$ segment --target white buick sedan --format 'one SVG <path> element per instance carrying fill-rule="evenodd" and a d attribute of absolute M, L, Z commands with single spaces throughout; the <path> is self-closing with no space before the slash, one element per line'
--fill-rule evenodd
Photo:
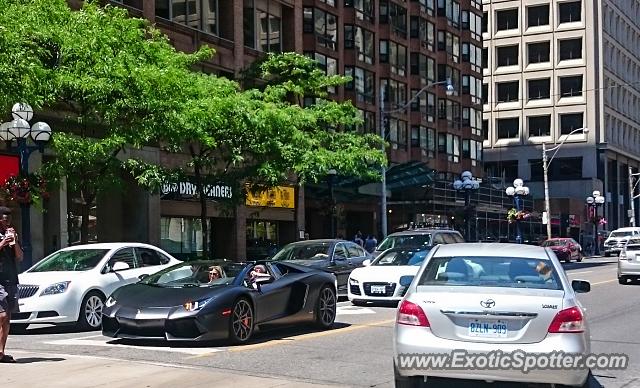
<path fill-rule="evenodd" d="M 145 275 L 149 275 L 181 262 L 155 246 L 138 243 L 99 243 L 74 246 L 62 249 L 48 256 L 19 275 L 18 295 L 20 312 L 12 314 L 11 324 L 15 329 L 24 330 L 30 324 L 51 324 L 76 323 L 80 329 L 100 329 L 102 322 L 102 311 L 106 297 L 121 286 L 139 281 Z"/>

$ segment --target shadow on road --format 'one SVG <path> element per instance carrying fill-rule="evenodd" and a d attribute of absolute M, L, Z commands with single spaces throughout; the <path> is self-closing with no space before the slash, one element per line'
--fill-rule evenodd
<path fill-rule="evenodd" d="M 43 327 L 29 328 L 25 329 L 25 328 L 21 326 L 15 327 L 12 324 L 10 331 L 10 335 L 39 335 L 58 334 L 81 333 L 85 332 L 88 333 L 100 333 L 100 330 L 83 330 L 79 329 L 73 325 L 54 325 Z"/>
<path fill-rule="evenodd" d="M 294 340 L 290 337 L 342 329 L 352 325 L 336 322 L 332 328 L 327 330 L 319 330 L 311 326 L 285 327 L 287 326 L 267 327 L 264 326 L 254 333 L 250 341 L 241 345 L 230 345 L 228 341 L 219 340 L 196 342 L 171 342 L 160 340 L 156 340 L 116 339 L 109 341 L 108 344 L 119 345 L 129 345 L 155 347 L 188 348 L 200 348 L 223 347 L 241 348 L 242 346 L 259 344 L 277 340 Z"/>
<path fill-rule="evenodd" d="M 576 262 L 566 263 L 562 262 L 562 265 L 565 270 L 584 269 L 594 268 L 608 266 L 612 264 L 614 262 L 594 262 L 584 261 L 584 260 L 581 262 Z"/>
<path fill-rule="evenodd" d="M 23 358 L 16 358 L 16 363 L 21 364 L 41 363 L 44 362 L 56 362 L 63 361 L 67 360 L 65 358 L 55 357 L 25 357 Z"/>

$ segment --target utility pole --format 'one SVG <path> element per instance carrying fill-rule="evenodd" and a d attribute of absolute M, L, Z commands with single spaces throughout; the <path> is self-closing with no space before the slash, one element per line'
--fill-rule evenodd
<path fill-rule="evenodd" d="M 382 236 L 380 240 L 381 242 L 387 235 L 387 214 L 386 181 L 386 168 L 384 165 L 381 172 L 382 173 L 381 188 L 381 232 Z M 383 85 L 380 88 L 380 110 L 379 108 L 380 116 L 380 135 L 382 139 L 386 139 L 385 128 L 384 96 L 385 89 Z M 382 144 L 382 150 L 383 154 L 386 152 L 385 144 L 383 140 Z"/>
<path fill-rule="evenodd" d="M 634 201 L 640 197 L 640 194 L 635 195 L 635 189 L 638 184 L 637 180 L 634 184 L 634 177 L 640 175 L 640 173 L 633 173 L 630 165 L 628 168 L 629 193 L 630 199 L 630 213 L 629 217 L 631 226 L 634 227 L 636 226 L 635 213 L 635 208 Z"/>

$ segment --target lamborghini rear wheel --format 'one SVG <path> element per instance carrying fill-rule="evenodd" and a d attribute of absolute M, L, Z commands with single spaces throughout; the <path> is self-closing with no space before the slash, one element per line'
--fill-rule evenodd
<path fill-rule="evenodd" d="M 236 301 L 232 309 L 231 318 L 229 324 L 229 337 L 232 342 L 238 344 L 246 343 L 251 337 L 254 327 L 254 318 L 253 309 L 248 300 L 243 298 Z"/>
<path fill-rule="evenodd" d="M 328 329 L 333 325 L 336 315 L 336 303 L 337 301 L 335 292 L 333 288 L 325 285 L 320 291 L 319 294 L 316 307 L 316 326 L 322 329 Z"/>

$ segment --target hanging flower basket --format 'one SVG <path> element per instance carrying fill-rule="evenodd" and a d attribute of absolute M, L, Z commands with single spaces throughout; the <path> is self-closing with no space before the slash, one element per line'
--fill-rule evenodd
<path fill-rule="evenodd" d="M 5 181 L 1 188 L 4 195 L 9 201 L 14 201 L 21 205 L 34 205 L 41 207 L 42 199 L 49 199 L 48 185 L 47 181 L 40 175 L 36 173 L 29 173 L 31 174 L 10 177 Z"/>
<path fill-rule="evenodd" d="M 514 208 L 512 208 L 508 211 L 507 215 L 507 219 L 509 223 L 512 223 L 516 221 L 520 221 L 528 219 L 531 215 L 529 212 L 523 211 L 518 211 Z"/>
<path fill-rule="evenodd" d="M 590 218 L 590 222 L 595 225 L 603 226 L 607 224 L 607 220 L 603 217 L 601 216 L 593 216 Z"/>

